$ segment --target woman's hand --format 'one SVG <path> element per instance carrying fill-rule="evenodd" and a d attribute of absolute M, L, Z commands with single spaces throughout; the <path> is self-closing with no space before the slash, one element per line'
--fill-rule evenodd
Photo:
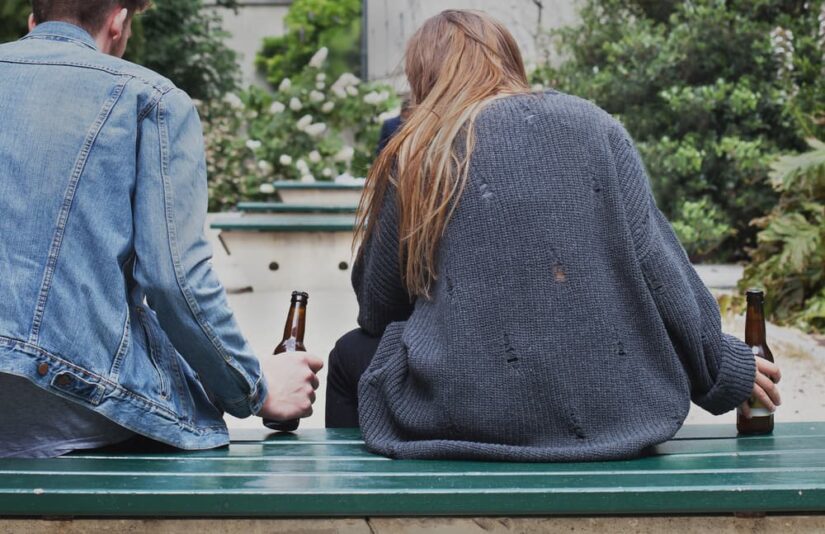
<path fill-rule="evenodd" d="M 776 384 L 781 380 L 781 373 L 778 367 L 773 363 L 761 357 L 755 357 L 757 369 L 756 376 L 753 388 L 752 397 L 762 403 L 770 412 L 774 412 L 781 403 L 780 393 Z M 751 408 L 747 400 L 741 406 L 742 413 L 747 418 L 751 418 Z"/>
<path fill-rule="evenodd" d="M 288 352 L 265 358 L 260 362 L 269 387 L 269 393 L 260 411 L 257 415 L 263 418 L 284 421 L 299 418 L 309 417 L 313 412 L 312 406 L 316 398 L 315 391 L 319 386 L 319 380 L 316 374 L 323 368 L 323 359 L 306 352 Z"/>

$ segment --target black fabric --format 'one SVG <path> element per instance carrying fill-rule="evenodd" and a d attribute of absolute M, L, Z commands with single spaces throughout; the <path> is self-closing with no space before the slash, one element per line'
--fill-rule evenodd
<path fill-rule="evenodd" d="M 329 357 L 326 399 L 326 428 L 347 428 L 358 427 L 358 384 L 361 376 L 369 365 L 377 349 L 380 339 L 369 335 L 361 329 L 357 329 L 348 333 L 338 340 Z"/>

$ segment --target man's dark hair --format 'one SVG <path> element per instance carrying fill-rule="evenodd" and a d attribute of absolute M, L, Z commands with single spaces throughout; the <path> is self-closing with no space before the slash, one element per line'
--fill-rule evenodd
<path fill-rule="evenodd" d="M 32 11 L 37 24 L 49 21 L 64 21 L 76 24 L 93 34 L 101 30 L 106 21 L 107 17 L 114 8 L 118 7 L 128 9 L 130 16 L 144 10 L 149 7 L 151 0 L 32 0 Z"/>

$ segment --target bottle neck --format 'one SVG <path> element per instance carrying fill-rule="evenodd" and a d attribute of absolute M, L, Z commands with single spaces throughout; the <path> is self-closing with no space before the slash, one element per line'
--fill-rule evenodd
<path fill-rule="evenodd" d="M 299 300 L 292 302 L 286 322 L 284 330 L 283 340 L 287 340 L 292 339 L 299 343 L 303 343 L 305 330 L 306 303 Z"/>
<path fill-rule="evenodd" d="M 749 299 L 747 305 L 745 335 L 745 342 L 751 346 L 762 346 L 766 345 L 766 330 L 763 305 L 761 299 Z"/>

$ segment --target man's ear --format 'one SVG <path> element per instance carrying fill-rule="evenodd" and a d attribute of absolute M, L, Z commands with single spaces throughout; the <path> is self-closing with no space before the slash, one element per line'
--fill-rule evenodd
<path fill-rule="evenodd" d="M 34 15 L 35 14 L 31 13 L 28 18 L 28 29 L 30 33 L 35 28 L 37 24 L 35 20 Z"/>
<path fill-rule="evenodd" d="M 123 8 L 112 17 L 108 30 L 110 39 L 113 41 L 118 41 L 122 39 L 126 30 L 126 23 L 128 19 L 128 9 Z"/>

